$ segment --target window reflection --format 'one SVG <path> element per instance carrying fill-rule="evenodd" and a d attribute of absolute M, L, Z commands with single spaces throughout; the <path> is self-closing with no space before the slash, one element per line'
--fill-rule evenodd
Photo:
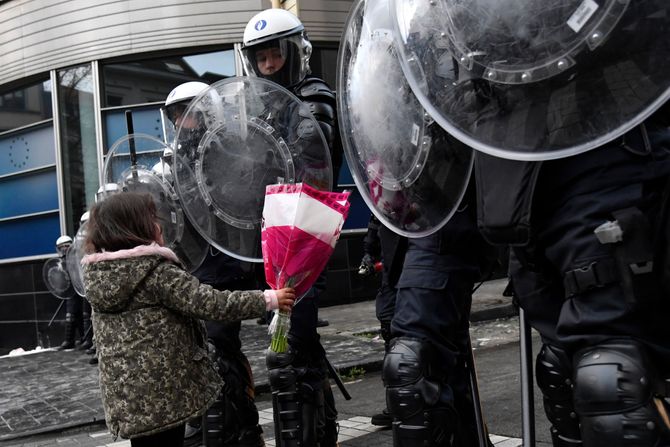
<path fill-rule="evenodd" d="M 92 203 L 98 186 L 98 171 L 95 126 L 95 117 L 93 93 L 92 64 L 88 64 L 58 71 L 58 86 L 60 137 L 65 197 L 66 218 L 68 234 L 72 234 L 78 228 L 80 216 L 86 211 L 88 205 Z"/>
<path fill-rule="evenodd" d="M 233 49 L 195 55 L 165 57 L 140 61 L 103 65 L 104 107 L 126 106 L 164 101 L 170 91 L 179 84 L 190 81 L 201 81 L 210 84 L 223 78 L 235 75 L 234 53 Z"/>
<path fill-rule="evenodd" d="M 0 93 L 0 132 L 3 132 L 52 118 L 51 95 L 51 82 L 46 80 L 21 89 L 17 89 Z"/>

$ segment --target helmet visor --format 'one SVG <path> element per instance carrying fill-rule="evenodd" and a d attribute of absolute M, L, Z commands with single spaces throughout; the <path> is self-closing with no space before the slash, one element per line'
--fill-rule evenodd
<path fill-rule="evenodd" d="M 302 34 L 284 37 L 244 48 L 242 50 L 242 56 L 245 72 L 248 76 L 253 76 L 267 79 L 286 87 L 292 86 L 303 80 L 309 70 L 308 62 L 311 52 L 311 45 Z"/>

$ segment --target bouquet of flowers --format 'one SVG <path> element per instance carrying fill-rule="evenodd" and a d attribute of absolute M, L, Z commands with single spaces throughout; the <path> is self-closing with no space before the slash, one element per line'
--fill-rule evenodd
<path fill-rule="evenodd" d="M 325 267 L 338 239 L 349 209 L 348 192 L 337 193 L 317 190 L 304 183 L 268 185 L 266 189 L 261 239 L 266 281 L 274 289 L 289 287 L 295 288 L 297 298 L 296 305 L 314 283 L 319 275 Z M 269 329 L 272 339 L 270 349 L 276 352 L 286 352 L 288 348 L 287 338 L 290 327 L 290 314 L 283 312 L 276 312 Z"/>

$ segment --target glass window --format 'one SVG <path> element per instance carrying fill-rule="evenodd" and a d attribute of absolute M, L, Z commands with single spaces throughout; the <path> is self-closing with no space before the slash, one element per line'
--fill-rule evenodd
<path fill-rule="evenodd" d="M 10 91 L 0 92 L 0 132 L 3 132 L 52 118 L 51 95 L 51 81 L 42 81 L 24 88 Z"/>
<path fill-rule="evenodd" d="M 92 64 L 88 64 L 58 71 L 58 87 L 60 135 L 61 152 L 63 168 L 64 198 L 68 234 L 73 234 L 79 226 L 79 219 L 93 201 L 98 187 L 98 166 L 95 127 L 95 115 L 93 91 Z"/>
<path fill-rule="evenodd" d="M 121 63 L 107 64 L 102 67 L 103 83 L 104 92 L 103 97 L 103 107 L 125 106 L 159 102 L 163 102 L 171 90 L 179 84 L 190 81 L 201 81 L 210 84 L 223 78 L 235 75 L 234 50 L 220 51 L 193 55 L 175 56 Z"/>

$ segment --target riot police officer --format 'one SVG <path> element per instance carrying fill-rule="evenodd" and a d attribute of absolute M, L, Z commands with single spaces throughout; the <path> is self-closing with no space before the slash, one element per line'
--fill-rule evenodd
<path fill-rule="evenodd" d="M 75 341 L 77 333 L 82 341 L 84 336 L 84 324 L 82 312 L 83 308 L 82 298 L 77 294 L 71 285 L 69 291 L 65 295 L 69 297 L 66 301 L 65 334 L 64 339 L 58 349 L 63 350 L 71 349 L 75 348 Z M 62 235 L 57 239 L 55 244 L 60 257 L 65 260 L 68 250 L 72 244 L 72 238 L 66 235 Z"/>
<path fill-rule="evenodd" d="M 254 386 L 250 363 L 242 351 L 240 338 L 241 322 L 229 323 L 206 321 L 208 341 L 219 372 L 225 384 L 216 402 L 211 406 L 203 417 L 202 425 L 203 441 L 206 446 L 263 446 L 262 431 L 254 398 Z M 219 290 L 252 290 L 257 288 L 253 264 L 237 260 L 210 246 L 203 262 L 192 274 L 201 282 L 210 285 Z M 163 116 L 174 126 L 196 127 L 196 123 L 187 122 L 191 118 L 183 116 L 183 112 L 194 97 L 208 88 L 208 84 L 192 81 L 177 86 L 169 94 L 162 110 Z M 192 139 L 197 145 L 198 137 Z"/>
<path fill-rule="evenodd" d="M 474 1 L 466 2 L 425 2 L 422 8 L 406 9 L 406 49 L 421 50 L 421 81 L 426 90 L 418 94 L 439 123 L 478 150 L 475 166 L 478 186 L 478 224 L 489 241 L 513 246 L 510 269 L 514 290 L 531 325 L 541 333 L 543 346 L 537 357 L 536 375 L 543 397 L 554 446 L 656 446 L 670 443 L 666 380 L 670 371 L 667 281 L 670 149 L 670 78 L 667 3 L 657 0 L 630 2 L 606 1 L 573 3 L 545 2 L 502 2 Z"/>
<path fill-rule="evenodd" d="M 325 353 L 316 330 L 318 318 L 318 298 L 325 288 L 325 273 L 292 311 L 288 353 L 279 354 L 269 351 L 266 358 L 273 396 L 276 440 L 278 446 L 314 446 L 329 447 L 337 444 L 336 411 L 325 362 Z M 311 113 L 318 122 L 329 145 L 334 171 L 333 179 L 337 179 L 337 169 L 341 161 L 341 153 L 336 125 L 335 100 L 334 94 L 324 81 L 310 74 L 309 63 L 312 48 L 303 25 L 295 15 L 283 9 L 269 9 L 259 13 L 249 21 L 244 31 L 242 53 L 243 64 L 247 75 L 271 80 L 288 89 L 307 105 Z M 297 420 L 292 416 L 297 408 L 300 416 Z M 299 131 L 300 122 L 296 121 L 294 126 Z M 299 114 L 293 113 L 291 119 L 299 118 Z"/>
<path fill-rule="evenodd" d="M 471 191 L 464 199 L 461 207 L 444 227 L 431 235 L 418 238 L 403 238 L 387 229 L 380 231 L 385 270 L 388 268 L 388 286 L 396 290 L 393 314 L 390 327 L 391 341 L 383 364 L 383 374 L 388 408 L 394 420 L 393 425 L 394 445 L 406 447 L 429 445 L 434 446 L 477 446 L 477 429 L 469 379 L 469 318 L 475 281 L 489 269 L 492 252 L 479 233 L 476 224 L 474 196 Z"/>

